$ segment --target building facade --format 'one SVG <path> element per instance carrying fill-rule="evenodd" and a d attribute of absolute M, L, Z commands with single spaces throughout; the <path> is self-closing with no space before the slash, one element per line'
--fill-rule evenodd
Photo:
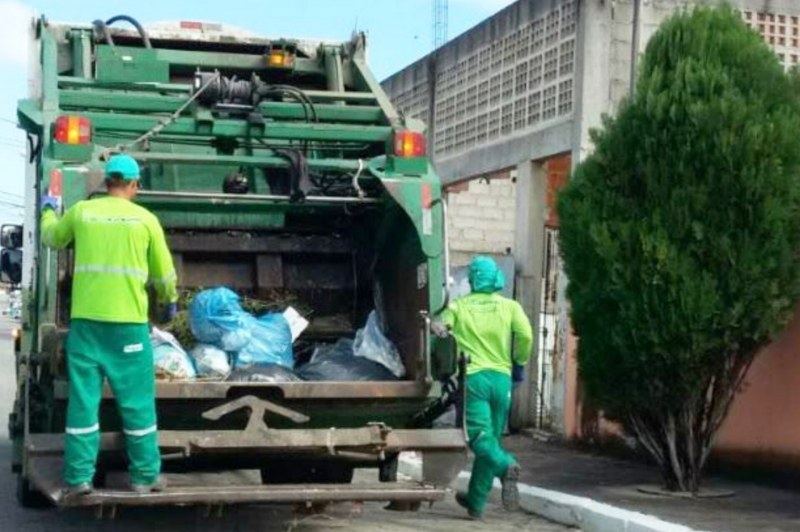
<path fill-rule="evenodd" d="M 475 253 L 513 256 L 516 267 L 516 296 L 531 317 L 538 316 L 538 362 L 529 366 L 526 385 L 516 390 L 511 424 L 547 426 L 571 438 L 597 429 L 581 406 L 575 357 L 576 340 L 570 332 L 564 288 L 567 282 L 559 263 L 555 198 L 571 171 L 592 149 L 588 131 L 600 125 L 603 114 L 614 113 L 621 101 L 632 92 L 639 58 L 659 24 L 674 12 L 698 4 L 718 4 L 716 0 L 519 0 L 383 82 L 384 88 L 402 113 L 427 122 L 428 149 L 448 190 L 450 242 L 455 264 L 463 264 Z M 800 389 L 780 367 L 796 344 L 783 340 L 770 347 L 754 368 L 753 381 L 734 406 L 729 423 L 722 430 L 719 447 L 722 454 L 795 456 L 800 466 L 800 431 L 782 430 L 772 439 L 761 430 L 754 440 L 750 417 L 765 409 L 788 410 L 765 390 L 777 382 L 800 409 Z M 786 69 L 800 63 L 800 3 L 796 0 L 729 0 L 745 21 L 771 46 Z M 799 321 L 786 334 L 797 336 Z"/>

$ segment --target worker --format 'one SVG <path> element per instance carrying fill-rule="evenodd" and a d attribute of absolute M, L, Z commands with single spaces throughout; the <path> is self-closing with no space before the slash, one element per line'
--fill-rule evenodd
<path fill-rule="evenodd" d="M 137 162 L 126 154 L 111 156 L 105 167 L 105 181 L 109 195 L 78 202 L 59 218 L 61 197 L 42 196 L 41 233 L 43 244 L 55 248 L 64 248 L 74 241 L 75 249 L 70 328 L 66 344 L 69 391 L 65 434 L 64 497 L 84 496 L 91 493 L 100 441 L 99 410 L 104 380 L 108 380 L 120 413 L 129 464 L 130 484 L 133 491 L 143 493 L 164 490 L 165 483 L 160 474 L 161 460 L 158 446 L 155 404 L 155 381 L 152 349 L 149 337 L 147 283 L 152 284 L 156 292 L 163 320 L 171 320 L 176 312 L 176 274 L 161 225 L 153 214 L 132 202 L 139 189 L 140 170 Z"/>
<path fill-rule="evenodd" d="M 471 261 L 468 274 L 471 293 L 452 302 L 432 325 L 434 333 L 443 338 L 451 332 L 456 341 L 458 350 L 468 356 L 466 384 L 465 417 L 469 445 L 475 456 L 468 491 L 456 494 L 456 502 L 466 509 L 470 517 L 480 519 L 495 478 L 501 479 L 503 508 L 510 511 L 515 510 L 519 505 L 518 480 L 521 470 L 515 458 L 502 447 L 501 438 L 506 425 L 511 403 L 512 385 L 512 374 L 522 374 L 518 370 L 530 359 L 533 342 L 532 327 L 520 304 L 497 293 L 504 288 L 504 277 L 492 257 L 478 256 Z"/>

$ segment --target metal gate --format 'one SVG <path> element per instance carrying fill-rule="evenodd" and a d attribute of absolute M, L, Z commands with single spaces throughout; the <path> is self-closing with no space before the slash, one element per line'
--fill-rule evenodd
<path fill-rule="evenodd" d="M 557 308 L 558 284 L 560 272 L 558 237 L 559 229 L 552 227 L 544 227 L 543 237 L 544 251 L 541 285 L 541 303 L 540 307 L 538 343 L 537 350 L 538 354 L 537 361 L 538 367 L 537 380 L 538 384 L 537 413 L 537 427 L 542 428 L 550 425 L 550 419 L 554 372 L 553 367 L 553 361 L 557 355 L 556 350 L 559 313 Z"/>

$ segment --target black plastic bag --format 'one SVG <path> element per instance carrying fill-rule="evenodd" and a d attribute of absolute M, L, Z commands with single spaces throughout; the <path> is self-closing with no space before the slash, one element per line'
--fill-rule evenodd
<path fill-rule="evenodd" d="M 398 381 L 397 377 L 383 365 L 362 357 L 357 357 L 352 354 L 352 342 L 350 352 L 345 349 L 346 345 L 339 343 L 328 349 L 322 348 L 316 352 L 311 361 L 298 369 L 297 374 L 300 378 L 306 381 Z"/>
<path fill-rule="evenodd" d="M 226 381 L 239 382 L 279 383 L 286 382 L 298 382 L 302 380 L 292 370 L 277 364 L 266 364 L 268 365 L 249 366 L 235 369 L 228 377 Z"/>

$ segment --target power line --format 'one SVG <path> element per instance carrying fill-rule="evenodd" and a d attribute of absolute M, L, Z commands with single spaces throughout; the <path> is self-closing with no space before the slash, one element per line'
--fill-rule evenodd
<path fill-rule="evenodd" d="M 6 118 L 0 117 L 0 121 L 10 123 L 16 126 L 19 123 L 15 120 L 8 119 Z"/>

